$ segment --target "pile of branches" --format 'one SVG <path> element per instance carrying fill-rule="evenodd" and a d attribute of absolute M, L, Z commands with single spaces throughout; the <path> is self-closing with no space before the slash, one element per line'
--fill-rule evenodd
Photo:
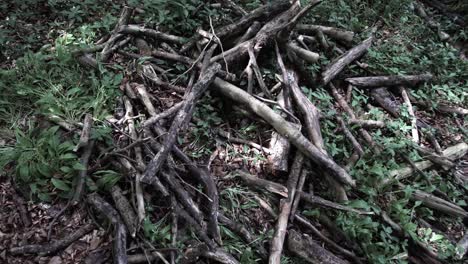
<path fill-rule="evenodd" d="M 109 36 L 90 48 L 78 50 L 74 54 L 82 65 L 98 68 L 100 64 L 113 70 L 121 69 L 118 64 L 126 66 L 128 75 L 122 84 L 121 106 L 108 121 L 115 129 L 116 145 L 121 147 L 109 152 L 91 138 L 93 118 L 88 114 L 82 124 L 74 124 L 56 117 L 50 118 L 64 129 L 79 132 L 81 136 L 78 148 L 84 168 L 79 175 L 70 207 L 84 201 L 90 205 L 97 215 L 104 216 L 112 226 L 114 263 L 137 263 L 158 259 L 165 263 L 193 263 L 203 258 L 223 263 L 239 263 L 238 256 L 224 249 L 220 231 L 221 224 L 239 235 L 247 244 L 254 245 L 265 262 L 279 263 L 283 253 L 294 254 L 311 263 L 367 263 L 356 241 L 349 241 L 328 219 L 329 237 L 298 211 L 301 201 L 315 206 L 372 216 L 391 227 L 395 236 L 409 240 L 408 259 L 415 263 L 440 263 L 436 253 L 428 246 L 411 238 L 387 213 L 358 210 L 342 204 L 359 191 L 359 184 L 348 172 L 368 149 L 377 154 L 384 148 L 374 141 L 369 130 L 386 127 L 382 120 L 364 120 L 354 112 L 350 104 L 353 89 L 360 89 L 367 93 L 382 107 L 394 117 L 400 116 L 400 101 L 393 100 L 392 91 L 400 94 L 412 117 L 412 139 L 418 145 L 421 136 L 428 138 L 434 149 L 417 147 L 429 161 L 414 163 L 407 159 L 409 166 L 393 172 L 378 186 L 391 185 L 399 190 L 406 187 L 398 181 L 435 165 L 447 169 L 452 168 L 455 160 L 467 152 L 468 146 L 462 143 L 443 150 L 425 124 L 416 118 L 412 110 L 413 103 L 430 108 L 430 103 L 411 98 L 405 89 L 432 80 L 432 75 L 427 73 L 404 76 L 380 76 L 368 71 L 369 76 L 344 78 L 341 73 L 351 64 L 367 69 L 359 60 L 373 44 L 376 26 L 369 37 L 352 48 L 353 32 L 324 26 L 299 23 L 321 1 L 313 0 L 301 7 L 300 1 L 277 1 L 248 12 L 231 1 L 224 2 L 241 17 L 230 24 L 216 28 L 200 29 L 190 40 L 138 24 L 133 19 L 135 13 L 145 11 L 124 8 L 117 24 Z M 258 243 L 246 227 L 225 215 L 219 207 L 219 194 L 216 179 L 205 166 L 196 163 L 177 145 L 177 139 L 189 127 L 196 105 L 208 90 L 240 107 L 235 110 L 247 113 L 246 117 L 274 128 L 269 146 L 234 138 L 220 131 L 229 140 L 260 149 L 268 156 L 268 172 L 275 174 L 283 173 L 288 176 L 286 184 L 265 180 L 241 170 L 233 172 L 250 186 L 265 189 L 277 195 L 279 212 L 264 206 L 276 221 L 275 231 L 268 246 Z M 324 85 L 336 101 L 337 115 L 331 120 L 341 127 L 341 131 L 353 146 L 353 153 L 348 160 L 334 160 L 325 149 L 320 127 L 322 112 L 304 94 L 300 86 L 314 87 L 319 82 Z M 142 236 L 141 225 L 147 214 L 144 208 L 153 203 L 165 205 L 172 214 L 172 249 L 158 250 Z M 131 184 L 116 185 L 107 193 L 85 193 L 86 176 L 98 167 L 109 165 L 120 170 Z M 64 248 L 96 227 L 90 223 L 63 239 L 44 245 L 30 245 L 12 248 L 10 254 L 50 254 Z M 434 210 L 456 217 L 468 218 L 468 212 L 445 198 L 416 190 L 411 198 Z M 335 197 L 333 201 L 304 190 L 311 172 L 326 181 Z M 310 76 L 305 65 L 317 63 L 321 56 L 310 47 L 336 52 L 337 56 L 318 76 Z M 277 84 L 267 84 L 258 63 L 260 57 L 272 58 L 276 65 Z M 189 229 L 200 239 L 177 251 L 178 235 Z M 162 91 L 170 95 L 175 103 L 165 109 L 155 107 L 155 94 Z M 188 69 L 182 78 L 172 81 L 166 75 L 179 64 L 186 65 Z M 466 115 L 468 110 L 440 104 L 438 110 Z M 130 241 L 141 241 L 144 250 L 128 248 Z M 187 179 L 204 187 L 202 192 L 185 183 Z M 359 127 L 356 135 L 349 129 L 350 125 Z M 144 63 L 127 63 L 140 58 Z M 90 165 L 93 155 L 98 158 Z M 246 89 L 240 88 L 242 80 Z"/>

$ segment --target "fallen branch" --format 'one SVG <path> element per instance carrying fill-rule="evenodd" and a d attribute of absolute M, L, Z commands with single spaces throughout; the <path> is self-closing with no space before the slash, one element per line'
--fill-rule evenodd
<path fill-rule="evenodd" d="M 304 24 L 300 24 L 296 26 L 296 30 L 300 33 L 309 34 L 316 34 L 319 32 L 321 32 L 326 35 L 336 40 L 347 42 L 351 42 L 352 41 L 354 36 L 354 32 L 336 28 L 332 27 L 315 25 Z"/>
<path fill-rule="evenodd" d="M 269 191 L 280 195 L 284 197 L 288 197 L 288 189 L 282 185 L 274 182 L 262 179 L 261 179 L 241 170 L 237 170 L 234 175 L 238 176 L 245 182 L 249 185 L 255 187 L 260 187 L 265 189 Z"/>
<path fill-rule="evenodd" d="M 288 232 L 288 246 L 289 250 L 303 259 L 309 263 L 316 263 L 339 264 L 346 264 L 347 262 L 341 259 L 314 241 L 312 239 L 310 236 L 300 233 L 294 230 L 290 229 Z"/>
<path fill-rule="evenodd" d="M 287 185 L 288 195 L 286 199 L 281 199 L 279 207 L 280 212 L 278 218 L 273 237 L 270 244 L 270 249 L 269 264 L 280 264 L 282 251 L 287 229 L 289 217 L 294 199 L 296 194 L 296 188 L 299 176 L 301 172 L 304 160 L 303 153 L 297 152 L 292 165 L 288 179 Z"/>
<path fill-rule="evenodd" d="M 428 82 L 433 78 L 432 74 L 422 74 L 418 75 L 405 75 L 383 76 L 363 77 L 359 77 L 349 78 L 345 79 L 345 81 L 355 86 L 366 88 L 378 87 L 387 86 L 401 86 L 399 85 L 408 86 L 414 86 L 421 82 Z"/>
<path fill-rule="evenodd" d="M 365 54 L 370 47 L 373 41 L 373 37 L 370 37 L 357 46 L 351 49 L 336 59 L 328 65 L 327 65 L 326 69 L 322 74 L 322 80 L 324 84 L 328 84 L 332 80 L 346 67 L 351 63 Z"/>
<path fill-rule="evenodd" d="M 122 217 L 125 224 L 130 234 L 133 238 L 136 236 L 137 228 L 136 230 L 137 224 L 137 218 L 136 218 L 134 210 L 127 199 L 123 194 L 121 189 L 117 186 L 116 185 L 112 187 L 111 192 L 112 197 L 116 208 Z"/>
<path fill-rule="evenodd" d="M 383 180 L 382 185 L 386 185 L 394 181 L 398 181 L 408 177 L 412 175 L 415 170 L 410 166 L 408 166 L 397 170 L 389 171 L 387 179 Z M 443 151 L 443 156 L 453 160 L 459 159 L 459 158 L 464 156 L 468 151 L 468 144 L 464 143 L 459 143 L 459 144 L 452 146 L 448 148 Z M 427 169 L 431 167 L 434 163 L 430 161 L 422 161 L 414 164 L 418 169 L 422 171 Z"/>
<path fill-rule="evenodd" d="M 209 86 L 215 77 L 215 75 L 221 68 L 220 64 L 215 64 L 208 69 L 207 68 L 207 73 L 195 84 L 191 91 L 184 96 L 184 104 L 175 117 L 173 121 L 166 137 L 165 138 L 162 149 L 158 152 L 148 165 L 140 181 L 150 184 L 153 182 L 156 177 L 157 172 L 159 171 L 176 140 L 179 131 L 189 122 L 194 110 L 196 102 L 203 93 Z"/>
<path fill-rule="evenodd" d="M 375 213 L 366 211 L 359 210 L 346 206 L 332 202 L 317 196 L 310 194 L 302 192 L 300 194 L 303 199 L 308 202 L 314 205 L 317 205 L 322 207 L 351 212 L 358 214 L 367 215 L 372 215 Z"/>
<path fill-rule="evenodd" d="M 10 248 L 9 253 L 13 255 L 35 254 L 39 254 L 41 256 L 49 255 L 66 248 L 71 244 L 82 237 L 90 232 L 96 228 L 93 224 L 87 224 L 76 230 L 73 234 L 68 235 L 61 239 L 53 242 L 41 245 L 41 244 L 26 245 L 24 246 Z"/>
<path fill-rule="evenodd" d="M 109 220 L 114 226 L 113 247 L 113 263 L 118 264 L 127 264 L 126 244 L 127 246 L 127 231 L 124 224 L 121 219 L 117 211 L 108 203 L 102 198 L 95 193 L 90 195 L 89 194 L 87 201 Z"/>
<path fill-rule="evenodd" d="M 292 125 L 286 121 L 286 120 L 263 103 L 259 101 L 249 94 L 241 89 L 216 77 L 213 83 L 217 91 L 221 92 L 225 96 L 235 101 L 242 103 L 249 107 L 249 109 L 264 119 L 276 129 L 279 133 L 287 138 L 302 152 L 310 159 L 324 168 L 330 171 L 331 175 L 336 178 L 336 180 L 346 185 L 355 186 L 355 182 L 344 169 L 337 164 L 329 157 L 325 155 L 308 140 Z"/>
<path fill-rule="evenodd" d="M 157 30 L 147 28 L 136 25 L 122 25 L 121 27 L 120 25 L 118 32 L 122 34 L 142 35 L 147 36 L 154 39 L 159 40 L 165 41 L 178 44 L 183 44 L 187 42 L 185 38 L 161 32 Z"/>

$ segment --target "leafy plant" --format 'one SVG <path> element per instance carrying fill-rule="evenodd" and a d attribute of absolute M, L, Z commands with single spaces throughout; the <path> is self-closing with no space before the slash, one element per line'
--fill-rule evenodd
<path fill-rule="evenodd" d="M 1 155 L 0 160 L 0 167 L 2 168 L 14 161 L 15 169 L 15 180 L 22 186 L 28 186 L 32 197 L 36 197 L 44 201 L 50 201 L 52 197 L 58 195 L 62 197 L 68 197 L 71 193 L 73 178 L 79 170 L 84 169 L 73 151 L 74 145 L 71 140 L 63 141 L 60 137 L 58 131 L 59 127 L 55 126 L 44 130 L 39 131 L 32 129 L 24 133 L 19 130 L 16 131 L 16 145 L 9 147 L 4 147 L 0 148 Z"/>

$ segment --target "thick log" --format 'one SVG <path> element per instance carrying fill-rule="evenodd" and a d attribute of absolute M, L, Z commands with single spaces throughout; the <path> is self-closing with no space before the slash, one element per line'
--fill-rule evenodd
<path fill-rule="evenodd" d="M 378 87 L 387 86 L 414 86 L 422 82 L 428 82 L 433 78 L 432 74 L 428 74 L 412 75 L 402 75 L 384 76 L 362 77 L 356 77 L 344 79 L 349 83 L 355 86 L 366 88 Z"/>
<path fill-rule="evenodd" d="M 314 241 L 311 237 L 307 235 L 303 235 L 298 232 L 294 230 L 288 230 L 288 249 L 292 252 L 306 261 L 306 262 L 316 264 L 320 263 L 335 264 L 345 264 L 350 262 L 341 259 Z"/>
<path fill-rule="evenodd" d="M 336 40 L 347 42 L 351 42 L 352 41 L 354 36 L 354 32 L 336 28 L 332 27 L 316 25 L 300 24 L 296 26 L 296 30 L 301 33 L 308 34 L 316 34 L 319 32 L 321 32 L 326 35 Z"/>
<path fill-rule="evenodd" d="M 328 156 L 324 154 L 307 139 L 303 136 L 301 132 L 283 118 L 269 107 L 251 95 L 239 88 L 219 78 L 215 78 L 214 83 L 215 89 L 225 96 L 235 101 L 246 105 L 250 110 L 264 119 L 271 125 L 282 135 L 289 139 L 302 153 L 316 163 L 322 166 L 326 170 L 338 181 L 344 184 L 355 187 L 356 183 L 355 182 L 346 171 L 337 164 Z"/>
<path fill-rule="evenodd" d="M 336 59 L 327 66 L 324 72 L 322 72 L 322 80 L 324 84 L 328 84 L 332 80 L 346 67 L 354 61 L 364 55 L 370 47 L 373 41 L 373 37 L 370 37 L 357 46 L 351 49 Z"/>

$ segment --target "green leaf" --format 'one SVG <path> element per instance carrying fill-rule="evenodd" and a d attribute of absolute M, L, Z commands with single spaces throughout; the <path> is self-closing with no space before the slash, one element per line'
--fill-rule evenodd
<path fill-rule="evenodd" d="M 55 188 L 56 188 L 63 191 L 69 191 L 71 189 L 69 185 L 65 182 L 62 180 L 53 178 L 51 181 Z"/>
<path fill-rule="evenodd" d="M 86 170 L 87 168 L 80 163 L 78 162 L 74 164 L 73 167 L 74 170 Z"/>
<path fill-rule="evenodd" d="M 76 159 L 78 157 L 75 154 L 71 153 L 67 153 L 62 155 L 58 158 L 62 160 L 72 159 Z"/>
<path fill-rule="evenodd" d="M 29 166 L 26 164 L 20 164 L 18 170 L 20 179 L 24 181 L 28 181 L 29 180 L 31 175 L 30 176 Z"/>

